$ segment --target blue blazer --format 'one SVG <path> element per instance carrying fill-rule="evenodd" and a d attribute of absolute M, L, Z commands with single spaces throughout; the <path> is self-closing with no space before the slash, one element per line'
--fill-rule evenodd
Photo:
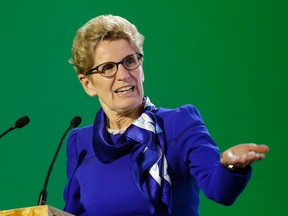
<path fill-rule="evenodd" d="M 155 114 L 160 121 L 165 132 L 165 139 L 167 142 L 167 159 L 169 168 L 168 171 L 171 179 L 172 195 L 172 215 L 191 216 L 195 216 L 199 215 L 199 190 L 202 189 L 206 197 L 224 205 L 229 205 L 233 204 L 238 196 L 244 189 L 251 176 L 251 167 L 249 166 L 239 172 L 232 172 L 223 167 L 220 163 L 220 155 L 218 147 L 210 136 L 199 112 L 193 105 L 185 105 L 176 109 L 158 108 Z M 76 129 L 71 132 L 67 142 L 67 170 L 68 182 L 65 188 L 64 197 L 66 204 L 64 210 L 76 215 L 102 216 L 115 215 L 150 215 L 144 199 L 134 183 L 131 168 L 131 158 L 129 153 L 110 163 L 103 163 L 97 159 L 94 150 L 92 141 L 93 131 L 93 125 Z M 119 135 L 111 135 L 113 140 Z"/>

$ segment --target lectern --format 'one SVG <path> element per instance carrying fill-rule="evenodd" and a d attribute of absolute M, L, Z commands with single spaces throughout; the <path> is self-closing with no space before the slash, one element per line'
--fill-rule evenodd
<path fill-rule="evenodd" d="M 42 205 L 38 206 L 35 206 L 31 207 L 14 209 L 8 210 L 0 211 L 0 216 L 75 216 L 73 215 L 68 213 L 50 206 L 48 205 Z"/>

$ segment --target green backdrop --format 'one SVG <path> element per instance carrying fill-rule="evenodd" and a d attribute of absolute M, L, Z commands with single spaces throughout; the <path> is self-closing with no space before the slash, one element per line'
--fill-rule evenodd
<path fill-rule="evenodd" d="M 83 119 L 82 126 L 92 123 L 99 104 L 97 100 L 86 95 L 79 84 L 72 66 L 68 64 L 72 40 L 77 29 L 94 16 L 102 14 L 113 14 L 125 17 L 136 25 L 145 37 L 144 49 L 145 93 L 158 106 L 174 108 L 187 103 L 194 104 L 200 111 L 211 134 L 222 150 L 239 143 L 250 142 L 269 144 L 271 151 L 264 161 L 253 164 L 253 176 L 246 189 L 232 207 L 222 206 L 206 199 L 202 193 L 200 209 L 203 216 L 218 215 L 287 215 L 287 166 L 287 89 L 288 25 L 286 0 L 230 0 L 214 1 L 210 0 L 146 1 L 108 0 L 104 1 L 90 0 L 54 0 L 44 1 L 0 0 L 0 6 L 0 66 L 1 70 L 0 83 L 1 102 L 0 123 L 0 133 L 4 131 L 23 115 L 28 115 L 32 121 L 24 128 L 14 130 L 0 140 L 0 210 L 31 206 L 36 205 L 39 193 L 43 185 L 46 173 L 61 137 L 73 117 L 79 114 Z M 63 146 L 48 185 L 48 204 L 63 209 L 62 192 L 66 181 L 65 166 L 65 146 Z"/>

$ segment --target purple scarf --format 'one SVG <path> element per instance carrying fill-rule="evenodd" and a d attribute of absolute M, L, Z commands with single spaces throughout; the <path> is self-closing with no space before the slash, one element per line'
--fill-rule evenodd
<path fill-rule="evenodd" d="M 144 97 L 145 105 L 144 111 L 127 129 L 118 139 L 116 143 L 112 143 L 110 135 L 106 130 L 106 118 L 103 109 L 100 109 L 96 116 L 93 128 L 93 145 L 96 156 L 102 163 L 109 163 L 126 154 L 131 153 L 132 168 L 132 172 L 135 182 L 145 199 L 149 210 L 152 215 L 160 212 L 162 213 L 171 214 L 171 182 L 168 173 L 168 164 L 165 156 L 166 152 L 165 137 L 157 118 L 154 113 L 156 110 L 155 106 L 151 103 L 148 97 Z"/>

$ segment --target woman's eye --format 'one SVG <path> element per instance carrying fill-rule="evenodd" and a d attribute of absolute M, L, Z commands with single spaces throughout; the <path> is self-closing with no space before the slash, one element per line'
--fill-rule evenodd
<path fill-rule="evenodd" d="M 112 69 L 116 66 L 113 64 L 107 64 L 103 65 L 103 67 L 101 69 L 102 73 L 103 72 L 111 70 L 114 70 Z"/>
<path fill-rule="evenodd" d="M 125 66 L 134 65 L 136 61 L 134 57 L 130 57 L 126 59 L 125 60 Z"/>

